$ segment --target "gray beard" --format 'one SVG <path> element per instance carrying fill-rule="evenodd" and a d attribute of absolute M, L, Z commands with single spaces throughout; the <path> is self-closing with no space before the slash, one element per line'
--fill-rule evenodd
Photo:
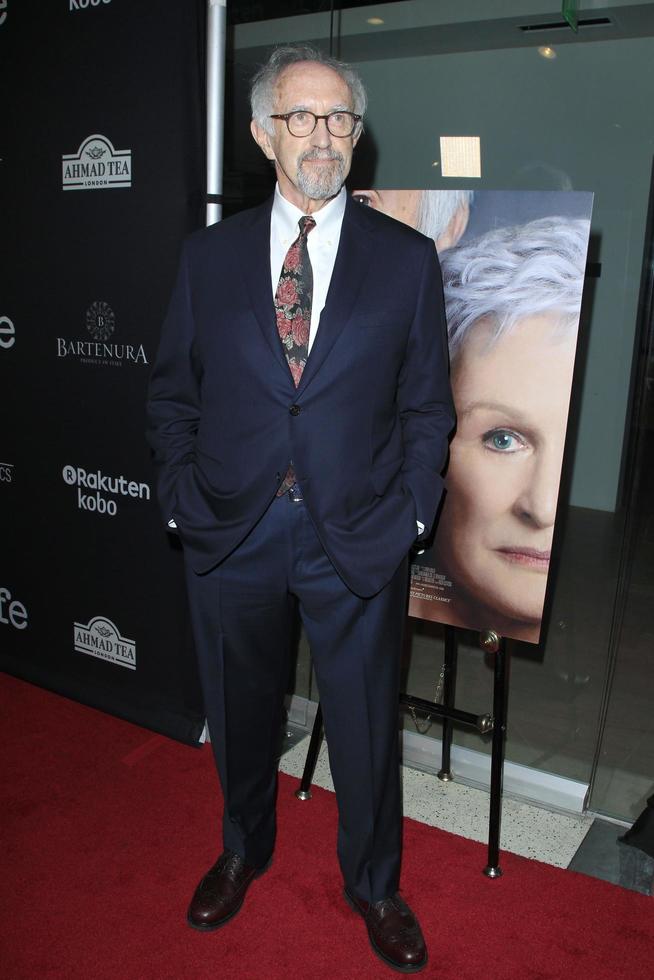
<path fill-rule="evenodd" d="M 310 149 L 299 158 L 296 176 L 298 188 L 311 200 L 321 200 L 333 197 L 338 193 L 346 177 L 344 157 L 334 149 L 326 156 Z M 301 168 L 306 159 L 324 159 L 326 164 L 325 168 L 312 168 L 311 173 L 307 173 Z M 337 162 L 336 168 L 333 165 L 333 161 Z"/>

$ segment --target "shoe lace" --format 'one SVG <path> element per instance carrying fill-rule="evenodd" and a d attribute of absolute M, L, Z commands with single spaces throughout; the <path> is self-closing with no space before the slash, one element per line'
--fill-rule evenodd
<path fill-rule="evenodd" d="M 237 854 L 233 852 L 226 851 L 221 857 L 216 870 L 229 876 L 232 880 L 242 873 L 244 865 L 243 859 Z"/>

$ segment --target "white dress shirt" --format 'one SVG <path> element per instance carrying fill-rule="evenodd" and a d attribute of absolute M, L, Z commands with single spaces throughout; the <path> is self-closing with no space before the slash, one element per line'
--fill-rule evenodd
<path fill-rule="evenodd" d="M 346 202 L 346 191 L 344 186 L 336 196 L 311 215 L 317 223 L 307 236 L 307 243 L 313 274 L 313 296 L 308 350 L 311 350 L 318 329 L 321 312 L 324 308 L 337 254 Z M 305 214 L 284 197 L 276 185 L 271 217 L 270 251 L 272 295 L 274 299 L 286 253 L 299 234 L 298 220 Z"/>

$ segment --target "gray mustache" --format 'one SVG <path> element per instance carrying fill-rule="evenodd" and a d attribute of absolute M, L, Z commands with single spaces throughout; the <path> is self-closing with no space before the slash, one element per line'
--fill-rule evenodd
<path fill-rule="evenodd" d="M 316 160 L 325 161 L 336 160 L 343 163 L 343 156 L 339 152 L 334 150 L 322 151 L 313 150 L 311 151 L 306 151 L 300 158 L 300 164 L 306 160 Z"/>

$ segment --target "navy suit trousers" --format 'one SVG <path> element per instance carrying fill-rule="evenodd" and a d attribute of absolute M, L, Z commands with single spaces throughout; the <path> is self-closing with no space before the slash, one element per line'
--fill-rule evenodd
<path fill-rule="evenodd" d="M 326 737 L 339 810 L 338 855 L 345 882 L 362 900 L 375 901 L 393 894 L 398 888 L 401 845 L 401 807 L 398 748 L 399 667 L 406 607 L 407 561 L 403 561 L 388 584 L 372 598 L 361 598 L 347 588 L 324 551 L 304 504 L 277 497 L 243 542 L 211 571 L 197 575 L 187 562 L 188 592 L 209 730 L 224 797 L 223 845 L 239 853 L 249 864 L 261 868 L 271 857 L 274 845 L 277 759 L 297 607 L 309 640 L 324 716 Z"/>

